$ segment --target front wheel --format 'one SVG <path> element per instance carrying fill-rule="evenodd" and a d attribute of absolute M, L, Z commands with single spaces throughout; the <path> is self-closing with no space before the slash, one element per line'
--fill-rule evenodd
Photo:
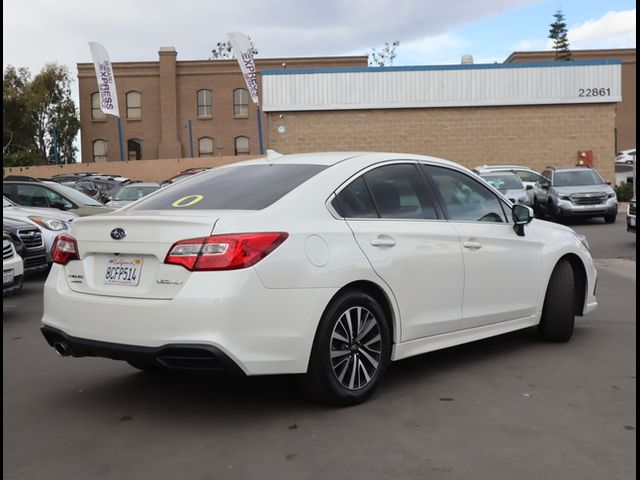
<path fill-rule="evenodd" d="M 618 215 L 615 214 L 611 215 L 605 215 L 604 218 L 605 223 L 610 224 L 615 223 L 617 216 Z"/>
<path fill-rule="evenodd" d="M 323 315 L 315 338 L 307 375 L 303 378 L 306 389 L 314 399 L 323 403 L 346 406 L 361 403 L 371 396 L 380 382 L 390 361 L 391 337 L 387 318 L 379 303 L 369 294 L 358 291 L 347 291 L 332 302 Z"/>
<path fill-rule="evenodd" d="M 556 342 L 566 342 L 571 338 L 574 329 L 575 307 L 575 283 L 573 270 L 570 264 L 567 260 L 561 259 L 555 267 L 552 274 L 548 285 L 543 307 L 542 316 L 539 326 L 539 331 L 541 336 L 544 340 Z"/>

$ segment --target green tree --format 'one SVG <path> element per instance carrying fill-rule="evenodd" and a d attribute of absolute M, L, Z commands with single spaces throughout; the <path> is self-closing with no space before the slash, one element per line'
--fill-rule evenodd
<path fill-rule="evenodd" d="M 395 41 L 390 44 L 387 42 L 385 42 L 385 47 L 378 51 L 374 48 L 369 56 L 369 66 L 375 66 L 379 67 L 388 66 L 392 66 L 393 62 L 397 55 L 396 50 L 400 43 L 399 41 Z"/>
<path fill-rule="evenodd" d="M 551 23 L 548 38 L 553 39 L 553 47 L 555 51 L 555 61 L 572 61 L 572 56 L 569 47 L 569 42 L 567 36 L 567 27 L 564 15 L 560 9 L 554 14 L 555 21 Z"/>
<path fill-rule="evenodd" d="M 218 42 L 215 47 L 211 52 L 211 57 L 208 59 L 212 60 L 231 59 L 235 58 L 235 52 L 229 40 L 225 42 Z M 254 57 L 258 55 L 258 50 L 254 47 L 250 37 L 249 36 L 249 40 L 252 46 L 251 51 Z"/>
<path fill-rule="evenodd" d="M 54 133 L 57 137 L 60 163 L 74 163 L 76 150 L 74 140 L 78 132 L 80 125 L 75 105 L 71 97 L 70 85 L 71 81 L 68 69 L 64 66 L 53 64 L 47 64 L 33 79 L 27 88 L 30 115 L 33 128 L 32 135 L 40 157 L 43 163 L 52 163 L 54 159 L 53 153 Z"/>
<path fill-rule="evenodd" d="M 28 97 L 26 89 L 32 79 L 28 70 L 24 68 L 16 68 L 10 65 L 3 72 L 3 166 L 26 165 L 38 164 L 38 156 L 33 144 L 29 111 Z"/>

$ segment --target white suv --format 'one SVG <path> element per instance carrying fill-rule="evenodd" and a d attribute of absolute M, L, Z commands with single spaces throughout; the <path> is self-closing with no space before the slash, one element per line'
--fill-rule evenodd
<path fill-rule="evenodd" d="M 622 163 L 629 164 L 635 162 L 636 153 L 636 149 L 634 148 L 632 149 L 624 150 L 617 152 L 615 159 L 615 163 Z"/>

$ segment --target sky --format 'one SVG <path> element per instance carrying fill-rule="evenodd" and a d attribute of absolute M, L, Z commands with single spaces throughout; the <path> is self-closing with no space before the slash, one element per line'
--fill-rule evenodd
<path fill-rule="evenodd" d="M 628 0 L 296 0 L 112 0 L 99 2 L 95 0 L 3 0 L 3 70 L 9 65 L 28 68 L 35 74 L 47 63 L 56 62 L 68 66 L 74 79 L 72 94 L 77 102 L 76 62 L 91 62 L 88 41 L 101 42 L 109 53 L 111 61 L 157 61 L 159 46 L 174 46 L 180 60 L 208 59 L 217 42 L 227 41 L 226 32 L 237 31 L 249 34 L 262 57 L 370 54 L 373 48 L 380 50 L 386 42 L 400 41 L 394 65 L 432 65 L 460 63 L 462 55 L 472 55 L 476 63 L 503 62 L 513 51 L 550 50 L 551 44 L 547 36 L 555 11 L 561 8 L 565 15 L 571 49 L 636 48 L 636 2 Z"/>
<path fill-rule="evenodd" d="M 36 72 L 49 61 L 68 65 L 75 77 L 75 63 L 91 61 L 87 42 L 96 40 L 106 46 L 112 61 L 157 60 L 158 47 L 176 46 L 179 59 L 206 59 L 217 42 L 226 40 L 226 31 L 241 31 L 251 36 L 262 57 L 358 54 L 369 54 L 372 48 L 382 49 L 385 42 L 400 41 L 394 65 L 457 64 L 463 54 L 472 54 L 476 63 L 503 62 L 513 50 L 540 50 L 549 48 L 548 32 L 554 11 L 562 7 L 568 25 L 570 46 L 574 49 L 635 47 L 635 1 L 625 0 L 417 0 L 235 0 L 231 1 L 201 0 L 110 0 L 106 2 L 86 0 L 4 0 L 3 5 L 3 68 L 10 64 Z"/>

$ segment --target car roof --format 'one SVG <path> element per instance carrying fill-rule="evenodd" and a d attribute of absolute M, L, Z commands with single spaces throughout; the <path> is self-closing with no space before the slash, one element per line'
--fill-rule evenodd
<path fill-rule="evenodd" d="M 479 173 L 481 174 L 479 175 L 488 177 L 491 176 L 510 176 L 514 177 L 519 178 L 517 174 L 513 172 L 508 170 L 504 170 L 504 171 L 499 170 L 497 171 L 484 171 Z"/>
<path fill-rule="evenodd" d="M 136 183 L 131 183 L 124 186 L 123 189 L 129 188 L 142 187 L 160 187 L 160 184 L 157 182 L 134 182 Z"/>

